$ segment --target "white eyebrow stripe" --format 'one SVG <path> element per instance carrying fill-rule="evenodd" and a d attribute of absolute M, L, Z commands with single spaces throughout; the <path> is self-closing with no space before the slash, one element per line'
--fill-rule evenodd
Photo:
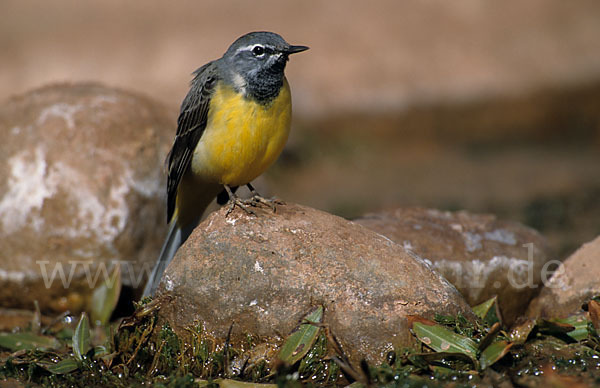
<path fill-rule="evenodd" d="M 250 51 L 256 47 L 256 46 L 260 46 L 265 48 L 268 49 L 275 51 L 275 47 L 270 45 L 256 44 L 252 44 L 254 45 L 250 45 L 242 47 L 237 49 L 236 52 L 246 51 Z"/>

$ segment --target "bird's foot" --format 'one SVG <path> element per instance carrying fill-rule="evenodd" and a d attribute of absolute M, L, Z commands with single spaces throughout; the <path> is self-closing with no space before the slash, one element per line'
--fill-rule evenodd
<path fill-rule="evenodd" d="M 273 212 L 276 212 L 276 205 L 282 205 L 285 203 L 279 199 L 273 198 L 266 198 L 260 195 L 249 182 L 247 186 L 250 191 L 252 195 L 251 201 L 255 207 L 261 204 L 265 205 L 271 208 Z"/>
<path fill-rule="evenodd" d="M 234 210 L 236 206 L 243 210 L 248 214 L 256 216 L 256 213 L 249 206 L 255 206 L 251 198 L 248 200 L 239 198 L 237 195 L 230 195 L 229 203 L 229 207 L 226 213 L 226 218 Z"/>
<path fill-rule="evenodd" d="M 263 197 L 257 193 L 250 198 L 251 202 L 252 202 L 252 206 L 257 206 L 260 204 L 262 204 L 271 208 L 273 212 L 276 212 L 276 205 L 282 205 L 285 203 L 284 202 L 278 199 L 274 198 L 267 198 Z"/>
<path fill-rule="evenodd" d="M 257 207 L 262 204 L 272 209 L 273 212 L 276 212 L 276 205 L 283 205 L 284 202 L 275 198 L 266 198 L 262 196 L 253 188 L 251 184 L 247 184 L 248 187 L 252 194 L 252 198 L 244 199 L 238 197 L 233 189 L 226 185 L 224 186 L 229 198 L 229 207 L 226 214 L 227 217 L 234 210 L 236 206 L 240 208 L 248 214 L 256 215 L 255 211 L 250 208 L 253 207 Z"/>
<path fill-rule="evenodd" d="M 272 209 L 273 212 L 276 212 L 276 205 L 281 205 L 285 203 L 280 200 L 273 198 L 265 198 L 259 195 L 253 195 L 251 198 L 245 199 L 240 198 L 236 196 L 230 197 L 229 203 L 229 207 L 227 211 L 226 216 L 228 216 L 234 210 L 236 206 L 242 209 L 248 214 L 256 216 L 256 212 L 251 207 L 258 207 L 262 204 Z"/>
<path fill-rule="evenodd" d="M 238 197 L 235 193 L 235 189 L 232 190 L 228 185 L 224 185 L 225 190 L 226 190 L 229 197 L 229 207 L 226 213 L 226 218 L 234 210 L 236 206 L 240 207 L 243 210 L 248 214 L 257 215 L 253 210 L 248 207 L 253 205 L 251 200 L 242 199 Z"/>

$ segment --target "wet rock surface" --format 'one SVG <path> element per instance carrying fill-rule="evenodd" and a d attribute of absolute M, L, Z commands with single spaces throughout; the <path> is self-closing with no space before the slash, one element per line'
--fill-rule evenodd
<path fill-rule="evenodd" d="M 315 306 L 323 305 L 325 309 L 323 321 L 340 342 L 352 360 L 357 361 L 364 357 L 372 361 L 382 361 L 385 353 L 393 347 L 411 345 L 413 340 L 408 330 L 406 316 L 414 314 L 432 318 L 435 313 L 454 314 L 460 312 L 472 318 L 469 306 L 453 287 L 419 258 L 406 252 L 402 246 L 360 225 L 314 209 L 292 204 L 279 205 L 275 214 L 269 209 L 257 209 L 257 216 L 250 216 L 238 209 L 226 217 L 226 208 L 214 213 L 199 225 L 179 251 L 163 277 L 157 296 L 166 300 L 159 313 L 178 333 L 185 333 L 185 326 L 202 324 L 209 333 L 224 340 L 233 322 L 232 341 L 241 340 L 247 332 L 256 335 L 270 343 L 279 344 Z"/>
<path fill-rule="evenodd" d="M 369 214 L 354 221 L 387 237 L 431 262 L 433 267 L 442 274 L 462 293 L 470 305 L 476 305 L 496 295 L 505 321 L 509 324 L 527 308 L 529 302 L 539 290 L 543 267 L 552 257 L 545 238 L 534 230 L 515 222 L 502 221 L 491 215 L 473 214 L 465 211 L 457 212 L 445 212 L 431 209 L 413 208 L 400 208 L 391 211 Z"/>
<path fill-rule="evenodd" d="M 585 244 L 558 267 L 538 296 L 532 301 L 527 312 L 529 317 L 565 317 L 581 310 L 582 305 L 587 302 L 593 297 L 600 295 L 600 236 L 592 241 Z"/>
<path fill-rule="evenodd" d="M 96 270 L 119 261 L 122 266 L 124 283 L 136 286 L 140 279 L 144 262 L 150 267 L 158 252 L 166 228 L 163 200 L 163 180 L 162 167 L 174 126 L 170 112 L 161 105 L 144 97 L 94 84 L 65 84 L 45 87 L 7 101 L 0 108 L 0 131 L 3 137 L 0 147 L 3 162 L 0 166 L 0 306 L 33 308 L 33 300 L 39 300 L 41 310 L 79 310 L 85 307 L 90 289 L 103 275 Z"/>

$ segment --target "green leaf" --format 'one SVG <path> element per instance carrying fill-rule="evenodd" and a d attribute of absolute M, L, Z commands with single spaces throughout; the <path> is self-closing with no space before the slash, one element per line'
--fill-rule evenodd
<path fill-rule="evenodd" d="M 39 367 L 40 366 L 54 374 L 67 374 L 78 369 L 78 365 L 77 361 L 72 358 L 66 358 L 57 363 L 42 363 L 44 364 L 38 363 Z"/>
<path fill-rule="evenodd" d="M 490 345 L 482 351 L 479 359 L 480 363 L 480 366 L 482 370 L 492 365 L 506 355 L 510 349 L 514 345 L 505 340 L 495 342 Z"/>
<path fill-rule="evenodd" d="M 345 388 L 365 388 L 365 385 L 357 381 L 354 382 L 344 387 Z"/>
<path fill-rule="evenodd" d="M 216 379 L 212 381 L 220 386 L 220 388 L 275 388 L 278 386 L 275 384 L 262 384 L 249 382 L 245 382 L 229 379 Z"/>
<path fill-rule="evenodd" d="M 433 366 L 430 366 L 430 370 L 436 374 L 436 375 L 441 376 L 447 377 L 458 374 L 457 373 L 457 371 L 453 369 L 447 367 L 435 365 L 431 365 Z"/>
<path fill-rule="evenodd" d="M 38 300 L 34 300 L 34 313 L 30 324 L 31 330 L 32 331 L 38 334 L 42 333 L 41 332 L 41 312 L 39 306 Z"/>
<path fill-rule="evenodd" d="M 279 359 L 285 363 L 292 365 L 301 359 L 306 355 L 317 339 L 319 331 L 319 327 L 310 323 L 303 323 L 289 336 L 283 345 L 278 355 Z M 304 318 L 304 320 L 309 322 L 320 323 L 323 315 L 323 307 L 321 305 Z"/>
<path fill-rule="evenodd" d="M 466 362 L 467 363 L 473 363 L 473 358 L 463 353 L 449 352 L 429 352 L 425 353 L 417 353 L 409 355 L 409 360 L 413 361 L 417 357 L 421 359 L 429 364 L 436 361 L 440 361 L 446 359 L 454 359 Z M 431 365 L 427 365 L 427 367 L 431 367 Z"/>
<path fill-rule="evenodd" d="M 102 345 L 99 345 L 94 347 L 94 357 L 103 357 L 109 354 L 109 353 L 106 347 Z"/>
<path fill-rule="evenodd" d="M 566 320 L 558 320 L 541 318 L 537 320 L 536 325 L 537 328 L 541 333 L 556 336 L 566 335 L 571 332 L 575 330 L 575 326 L 569 322 L 560 322 Z"/>
<path fill-rule="evenodd" d="M 22 350 L 25 349 L 30 350 L 34 349 L 43 350 L 55 349 L 60 347 L 60 342 L 56 339 L 52 337 L 43 336 L 30 333 L 0 333 L 0 347 L 8 349 L 12 351 Z"/>
<path fill-rule="evenodd" d="M 82 313 L 79 321 L 76 327 L 72 340 L 72 346 L 74 353 L 75 357 L 78 361 L 82 361 L 87 353 L 91 348 L 90 341 L 90 330 L 89 321 L 86 314 Z"/>
<path fill-rule="evenodd" d="M 108 322 L 117 304 L 120 295 L 122 282 L 121 281 L 121 266 L 116 264 L 109 278 L 105 279 L 93 292 L 90 305 L 90 318 L 94 324 L 106 325 Z"/>
<path fill-rule="evenodd" d="M 517 322 L 513 327 L 508 335 L 511 342 L 515 344 L 521 345 L 525 343 L 528 337 L 536 325 L 535 319 L 524 319 Z"/>
<path fill-rule="evenodd" d="M 412 321 L 412 330 L 419 340 L 437 352 L 457 353 L 461 353 L 466 355 L 474 361 L 477 359 L 477 344 L 470 338 L 462 336 L 451 331 L 440 325 L 421 319 L 421 321 Z"/>
<path fill-rule="evenodd" d="M 497 296 L 495 296 L 490 299 L 472 308 L 473 312 L 487 324 L 492 325 L 497 322 L 501 322 L 500 315 L 497 302 Z"/>
<path fill-rule="evenodd" d="M 567 335 L 577 341 L 581 341 L 588 338 L 588 321 L 584 315 L 580 314 L 581 315 L 574 315 L 564 319 L 557 319 L 553 320 L 553 321 L 573 327 L 574 329 L 566 333 Z"/>
<path fill-rule="evenodd" d="M 494 340 L 500 332 L 501 328 L 501 326 L 500 322 L 496 322 L 490 327 L 488 332 L 480 341 L 478 345 L 478 350 L 480 351 L 488 347 Z"/>

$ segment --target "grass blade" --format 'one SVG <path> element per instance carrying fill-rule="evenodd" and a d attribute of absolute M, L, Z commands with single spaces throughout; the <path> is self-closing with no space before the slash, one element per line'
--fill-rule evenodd
<path fill-rule="evenodd" d="M 537 320 L 536 325 L 537 328 L 541 333 L 556 336 L 563 336 L 575 330 L 575 327 L 569 319 L 559 320 L 541 318 Z"/>
<path fill-rule="evenodd" d="M 107 324 L 117 304 L 120 295 L 122 282 L 121 281 L 121 266 L 116 264 L 109 278 L 104 280 L 99 286 L 94 289 L 91 300 L 90 307 L 90 318 L 94 324 L 103 326 Z"/>
<path fill-rule="evenodd" d="M 500 322 L 497 322 L 491 326 L 488 332 L 480 341 L 478 345 L 478 350 L 481 351 L 489 346 L 494 340 L 499 333 L 501 329 L 501 325 Z"/>
<path fill-rule="evenodd" d="M 30 333 L 0 333 L 0 347 L 8 349 L 12 351 L 25 350 L 34 350 L 32 349 L 44 350 L 55 349 L 61 346 L 58 340 L 52 337 L 43 336 Z"/>
<path fill-rule="evenodd" d="M 278 386 L 275 384 L 262 384 L 249 382 L 245 382 L 229 379 L 215 379 L 214 382 L 221 388 L 275 388 Z"/>
<path fill-rule="evenodd" d="M 557 319 L 553 321 L 563 324 L 568 325 L 574 328 L 573 330 L 566 332 L 566 336 L 567 335 L 577 341 L 581 341 L 588 338 L 588 321 L 584 315 L 580 314 L 578 315 L 574 315 L 564 319 Z"/>
<path fill-rule="evenodd" d="M 48 371 L 54 374 L 67 374 L 78 369 L 78 365 L 77 361 L 72 358 L 66 358 L 57 363 L 53 364 L 37 364 L 42 367 Z"/>
<path fill-rule="evenodd" d="M 345 388 L 365 388 L 365 385 L 357 381 L 354 382 L 344 387 Z"/>
<path fill-rule="evenodd" d="M 521 345 L 525 343 L 530 334 L 536 326 L 536 322 L 535 319 L 523 319 L 518 321 L 512 328 L 508 336 L 511 342 L 515 344 Z"/>
<path fill-rule="evenodd" d="M 74 332 L 72 340 L 72 346 L 75 357 L 78 361 L 82 361 L 87 353 L 91 348 L 90 341 L 90 330 L 89 321 L 86 314 L 82 313 L 79 321 Z"/>
<path fill-rule="evenodd" d="M 317 326 L 310 323 L 303 323 L 289 336 L 283 345 L 278 355 L 279 359 L 285 363 L 292 365 L 304 357 L 313 345 L 317 338 L 320 328 Z M 317 323 L 321 322 L 323 314 L 323 307 L 321 305 L 304 318 L 305 321 Z"/>
<path fill-rule="evenodd" d="M 413 316 L 409 318 L 413 332 L 421 342 L 437 352 L 458 353 L 465 354 L 475 362 L 477 359 L 477 346 L 476 342 L 469 338 L 455 333 L 435 323 L 422 318 Z"/>
<path fill-rule="evenodd" d="M 506 341 L 498 341 L 493 343 L 483 350 L 481 353 L 479 361 L 480 361 L 480 366 L 482 370 L 492 365 L 506 355 L 509 351 L 513 344 Z"/>
<path fill-rule="evenodd" d="M 492 325 L 498 322 L 501 322 L 501 318 L 498 306 L 497 300 L 497 296 L 495 296 L 490 299 L 472 308 L 473 312 L 487 324 Z"/>

